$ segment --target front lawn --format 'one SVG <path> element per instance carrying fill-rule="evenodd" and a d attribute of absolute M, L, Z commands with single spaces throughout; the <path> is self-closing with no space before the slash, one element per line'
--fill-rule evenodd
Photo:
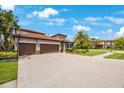
<path fill-rule="evenodd" d="M 0 62 L 0 84 L 2 84 L 12 80 L 15 80 L 17 76 L 17 62 Z"/>
<path fill-rule="evenodd" d="M 106 53 L 105 51 L 88 51 L 90 52 L 82 53 L 81 54 L 81 55 L 86 56 L 95 56 Z"/>
<path fill-rule="evenodd" d="M 67 53 L 77 54 L 78 56 L 78 54 L 84 56 L 95 56 L 103 54 L 109 52 L 107 51 L 94 50 L 89 50 L 89 51 L 86 49 L 67 49 L 66 52 Z"/>
<path fill-rule="evenodd" d="M 104 58 L 118 59 L 124 59 L 124 53 L 115 53 L 110 55 L 109 55 Z"/>

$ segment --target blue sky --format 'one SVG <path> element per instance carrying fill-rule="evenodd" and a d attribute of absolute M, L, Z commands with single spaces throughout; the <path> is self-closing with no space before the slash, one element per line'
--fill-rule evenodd
<path fill-rule="evenodd" d="M 19 24 L 20 24 L 22 28 L 25 28 L 42 32 L 46 33 L 48 35 L 53 35 L 57 33 L 67 34 L 69 39 L 73 39 L 73 38 L 76 33 L 77 32 L 82 30 L 88 33 L 90 37 L 95 37 L 101 39 L 113 39 L 116 37 L 124 37 L 124 6 L 94 6 L 96 5 L 90 6 L 92 5 L 87 6 L 81 5 L 83 6 L 76 5 L 78 6 L 71 6 L 73 5 L 67 6 L 58 6 L 54 5 L 50 6 L 37 5 L 31 6 L 27 5 L 27 6 L 22 5 L 20 6 L 0 6 L 4 9 L 9 8 L 13 10 L 15 15 L 18 16 L 19 20 L 20 20 Z"/>

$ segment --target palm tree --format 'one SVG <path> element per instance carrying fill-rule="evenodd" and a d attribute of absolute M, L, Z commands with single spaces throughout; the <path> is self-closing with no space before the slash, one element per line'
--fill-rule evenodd
<path fill-rule="evenodd" d="M 90 42 L 89 41 L 89 38 L 87 34 L 82 31 L 78 31 L 80 32 L 76 32 L 78 33 L 76 34 L 74 42 L 75 42 L 75 46 L 79 48 L 83 48 L 83 44 L 86 43 Z"/>
<path fill-rule="evenodd" d="M 13 11 L 9 10 L 1 10 L 0 8 L 0 51 L 10 51 L 14 45 L 15 43 L 15 41 L 12 35 L 13 33 L 18 31 L 20 27 L 17 23 L 18 23 L 18 20 L 16 16 L 14 16 Z"/>
<path fill-rule="evenodd" d="M 99 48 L 101 41 L 101 40 L 95 38 L 91 38 L 90 42 L 91 40 L 91 44 L 92 48 Z"/>

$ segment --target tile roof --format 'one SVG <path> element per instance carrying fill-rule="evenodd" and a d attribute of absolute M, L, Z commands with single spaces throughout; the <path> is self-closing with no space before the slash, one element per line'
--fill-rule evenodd
<path fill-rule="evenodd" d="M 40 32 L 36 31 L 23 28 L 22 28 L 19 30 L 27 32 L 40 34 L 45 35 L 45 33 Z"/>
<path fill-rule="evenodd" d="M 49 36 L 43 35 L 33 34 L 35 35 L 27 34 L 19 34 L 21 35 L 18 34 L 13 36 L 18 37 L 23 37 L 28 38 L 39 39 L 50 40 L 57 41 L 61 41 L 57 39 Z"/>
<path fill-rule="evenodd" d="M 69 42 L 71 41 L 65 40 L 60 40 L 54 37 L 43 34 L 45 33 L 38 32 L 31 30 L 25 29 L 21 29 L 21 31 L 23 31 L 30 32 L 30 33 L 16 34 L 12 35 L 15 37 L 22 37 L 26 38 L 39 39 L 48 40 L 57 41 L 61 42 L 59 41 Z"/>
<path fill-rule="evenodd" d="M 60 35 L 61 36 L 65 36 L 66 37 L 68 36 L 60 33 L 53 35 L 52 37 Z"/>

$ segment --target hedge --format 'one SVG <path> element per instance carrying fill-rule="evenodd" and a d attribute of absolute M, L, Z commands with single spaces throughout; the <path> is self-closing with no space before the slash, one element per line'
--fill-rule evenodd
<path fill-rule="evenodd" d="M 79 49 L 69 48 L 71 49 L 66 49 L 66 53 L 75 53 L 76 54 L 85 53 L 89 51 L 89 49 Z"/>
<path fill-rule="evenodd" d="M 88 49 L 75 49 L 74 53 L 79 54 L 88 52 Z"/>
<path fill-rule="evenodd" d="M 15 52 L 0 52 L 0 59 L 10 59 L 17 58 L 17 53 Z"/>
<path fill-rule="evenodd" d="M 73 53 L 74 51 L 74 49 L 73 48 L 69 48 L 65 50 L 67 54 L 68 53 Z"/>

